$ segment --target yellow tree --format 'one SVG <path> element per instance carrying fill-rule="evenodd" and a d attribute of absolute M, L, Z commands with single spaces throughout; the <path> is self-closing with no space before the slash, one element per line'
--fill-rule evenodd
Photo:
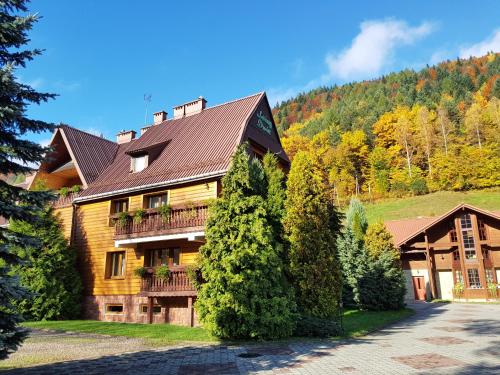
<path fill-rule="evenodd" d="M 304 151 L 309 149 L 310 139 L 302 134 L 301 133 L 305 125 L 301 123 L 292 123 L 286 131 L 285 130 L 281 139 L 282 145 L 290 160 L 293 160 L 294 156 L 300 151 Z"/>
<path fill-rule="evenodd" d="M 436 135 L 436 114 L 434 111 L 430 111 L 424 106 L 416 105 L 413 110 L 416 115 L 415 119 L 416 123 L 416 130 L 418 135 L 418 139 L 420 144 L 423 149 L 425 154 L 428 171 L 429 176 L 432 176 L 432 168 L 431 157 L 435 143 Z"/>
<path fill-rule="evenodd" d="M 488 103 L 481 94 L 479 91 L 474 94 L 474 100 L 465 115 L 465 127 L 466 133 L 469 138 L 475 138 L 480 149 L 482 148 L 482 140 L 484 136 L 483 123 L 483 114 Z"/>

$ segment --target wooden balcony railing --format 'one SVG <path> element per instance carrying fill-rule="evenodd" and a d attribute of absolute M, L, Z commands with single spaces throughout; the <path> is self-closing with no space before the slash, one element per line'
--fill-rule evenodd
<path fill-rule="evenodd" d="M 64 195 L 59 195 L 57 199 L 53 201 L 52 202 L 52 206 L 55 208 L 60 208 L 64 207 L 71 206 L 73 202 L 73 200 L 79 196 L 79 193 L 69 192 L 67 195 L 63 196 Z"/>
<path fill-rule="evenodd" d="M 116 220 L 115 225 L 115 238 L 144 237 L 142 236 L 156 235 L 164 233 L 175 232 L 176 229 L 180 229 L 198 227 L 204 227 L 208 213 L 208 205 L 202 205 L 198 206 L 178 208 L 172 209 L 167 218 L 155 209 L 147 209 L 144 216 L 140 221 L 134 220 L 133 216 L 128 217 L 125 223 Z"/>
<path fill-rule="evenodd" d="M 142 278 L 141 287 L 141 292 L 154 295 L 196 295 L 196 290 L 191 283 L 183 266 L 178 266 L 170 270 L 169 279 L 163 279 L 158 277 L 153 273 L 148 273 Z"/>

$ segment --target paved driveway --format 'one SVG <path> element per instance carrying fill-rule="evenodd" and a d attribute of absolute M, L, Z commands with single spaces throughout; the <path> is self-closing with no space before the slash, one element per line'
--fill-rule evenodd
<path fill-rule="evenodd" d="M 98 358 L 77 360 L 8 371 L 13 374 L 105 374 L 109 373 L 126 374 L 244 374 L 248 373 L 271 374 L 481 374 L 500 374 L 500 305 L 446 304 L 424 304 L 415 306 L 418 314 L 378 332 L 359 339 L 340 341 L 300 341 L 283 344 L 232 346 L 215 345 L 147 350 L 131 347 L 132 352 L 105 355 Z"/>

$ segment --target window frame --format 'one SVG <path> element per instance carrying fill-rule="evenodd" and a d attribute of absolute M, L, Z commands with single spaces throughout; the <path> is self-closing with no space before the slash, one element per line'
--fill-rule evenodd
<path fill-rule="evenodd" d="M 148 154 L 140 154 L 142 155 L 137 155 L 131 156 L 131 163 L 130 167 L 131 173 L 138 173 L 146 169 L 149 165 L 149 161 Z M 136 161 L 140 159 L 143 159 L 144 161 L 143 168 L 139 170 L 135 167 L 137 167 Z"/>
<path fill-rule="evenodd" d="M 126 271 L 126 251 L 122 250 L 115 250 L 106 252 L 105 262 L 105 279 L 112 280 L 116 280 L 125 279 Z M 114 266 L 115 258 L 116 254 L 123 254 L 121 267 L 122 269 L 121 275 L 113 275 Z"/>
<path fill-rule="evenodd" d="M 105 306 L 105 310 L 104 308 L 105 315 L 111 314 L 112 315 L 120 315 L 124 314 L 124 304 L 122 303 L 106 303 Z M 109 308 L 112 307 L 121 307 L 121 311 L 110 311 Z"/>
<path fill-rule="evenodd" d="M 148 249 L 147 267 L 153 268 L 158 267 L 162 265 L 166 265 L 170 267 L 176 267 L 181 265 L 181 255 L 182 249 L 179 247 L 171 247 L 167 248 L 162 248 Z M 166 264 L 158 264 L 154 265 L 152 261 L 159 258 L 154 256 L 153 256 L 156 252 L 160 252 L 158 251 L 166 252 Z M 177 264 L 175 264 L 176 254 L 177 250 Z"/>
<path fill-rule="evenodd" d="M 151 210 L 157 209 L 162 206 L 164 205 L 168 205 L 170 202 L 170 190 L 166 190 L 164 191 L 156 192 L 148 194 L 143 195 L 143 208 L 146 209 L 153 209 Z M 156 207 L 150 207 L 151 198 L 159 197 L 163 196 L 167 197 L 166 198 L 165 200 L 160 206 Z M 162 202 L 161 198 L 160 198 L 160 202 Z"/>
<path fill-rule="evenodd" d="M 467 270 L 467 274 L 468 288 L 471 289 L 481 289 L 483 288 L 481 282 L 479 273 L 479 269 L 475 268 L 468 268 Z M 471 283 L 471 272 L 475 272 L 476 274 L 477 275 L 473 275 L 473 279 Z"/>
<path fill-rule="evenodd" d="M 161 315 L 162 311 L 162 306 L 158 304 L 154 304 L 153 307 L 153 315 Z M 139 314 L 146 314 L 148 313 L 147 308 L 148 310 L 148 304 L 142 303 L 139 306 Z M 159 311 L 156 311 L 155 313 L 155 308 L 159 308 Z"/>
<path fill-rule="evenodd" d="M 129 211 L 130 203 L 130 198 L 118 198 L 120 199 L 115 199 L 111 200 L 110 213 L 111 214 L 118 214 L 122 212 L 127 212 Z M 117 211 L 116 208 L 116 204 L 120 202 L 125 202 L 126 208 L 126 210 L 124 211 Z"/>

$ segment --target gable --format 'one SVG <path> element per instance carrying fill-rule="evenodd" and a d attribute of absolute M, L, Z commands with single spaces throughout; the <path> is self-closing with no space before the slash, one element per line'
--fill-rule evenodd
<path fill-rule="evenodd" d="M 279 158 L 287 164 L 291 163 L 282 147 L 281 143 L 267 98 L 264 94 L 261 100 L 248 120 L 244 134 L 242 138 L 242 142 L 249 141 L 251 145 L 256 144 L 265 150 L 269 150 L 275 154 Z"/>

